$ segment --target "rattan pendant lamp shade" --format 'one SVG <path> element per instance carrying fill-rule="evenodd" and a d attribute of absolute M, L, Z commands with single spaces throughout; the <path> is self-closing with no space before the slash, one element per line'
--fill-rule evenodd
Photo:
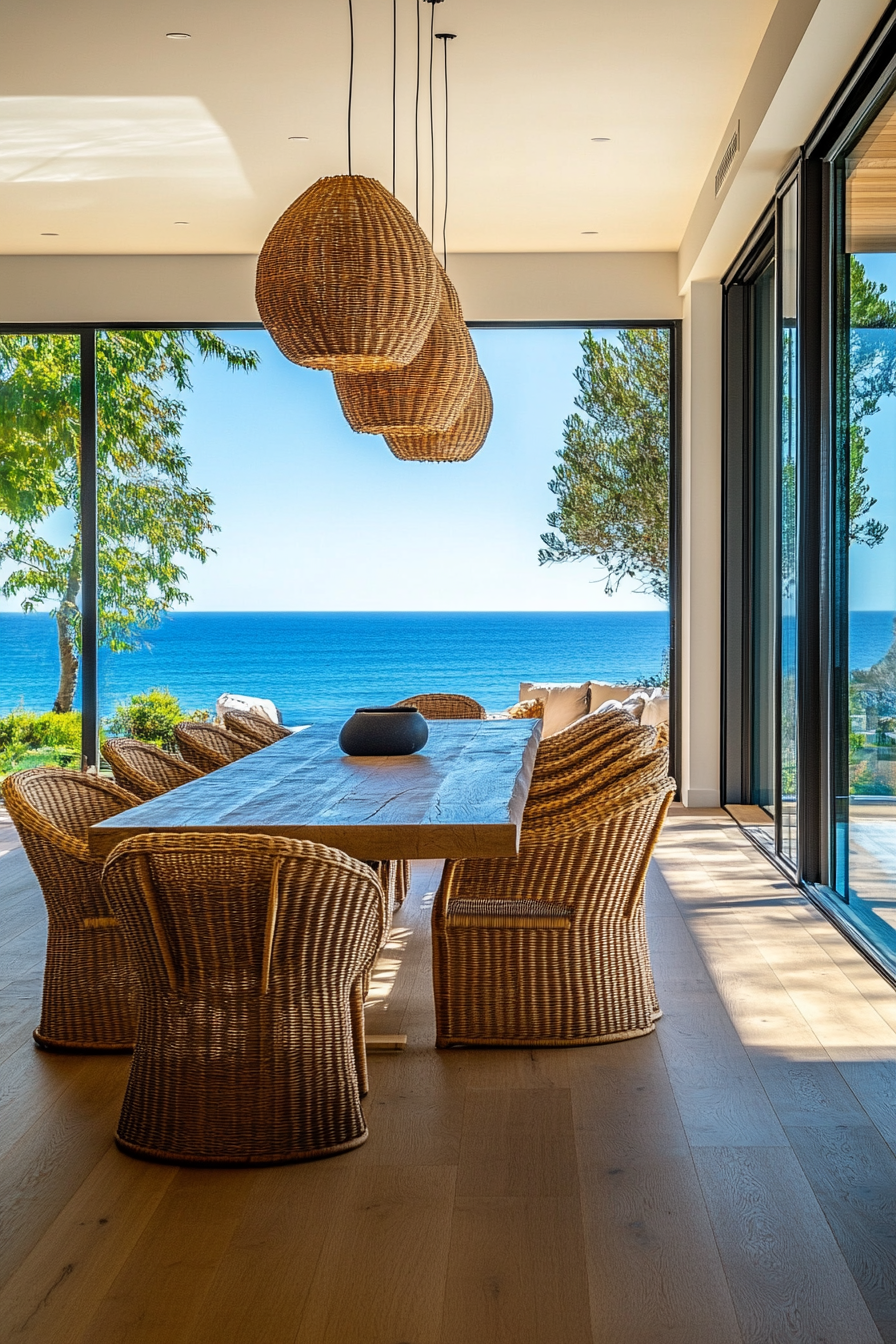
<path fill-rule="evenodd" d="M 492 396 L 485 376 L 479 368 L 474 389 L 457 421 L 446 432 L 438 434 L 426 433 L 385 434 L 385 441 L 396 458 L 407 461 L 434 462 L 458 462 L 470 460 L 484 444 L 491 424 L 493 409 Z"/>
<path fill-rule="evenodd" d="M 355 174 L 321 178 L 288 208 L 273 227 L 259 255 L 256 278 L 256 300 L 261 320 L 283 354 L 293 362 L 311 368 L 353 372 L 391 370 L 409 364 L 419 353 L 431 329 L 442 298 L 438 263 L 427 239 L 407 209 L 378 181 Z"/>
<path fill-rule="evenodd" d="M 475 385 L 478 367 L 476 352 L 468 331 L 459 314 L 459 304 L 447 277 L 441 275 L 442 302 L 432 327 L 417 357 L 404 367 L 386 372 L 354 374 L 334 372 L 334 383 L 346 419 L 356 432 L 375 434 L 417 432 L 438 433 L 446 431 L 458 419 Z"/>

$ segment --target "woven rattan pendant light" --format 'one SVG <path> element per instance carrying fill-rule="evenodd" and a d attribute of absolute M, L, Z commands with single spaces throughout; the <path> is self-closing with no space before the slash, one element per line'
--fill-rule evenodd
<path fill-rule="evenodd" d="M 385 434 L 385 440 L 395 457 L 407 461 L 434 462 L 456 462 L 467 461 L 475 455 L 485 442 L 492 421 L 493 405 L 487 381 L 480 368 L 474 389 L 457 421 L 449 430 L 440 434 Z"/>
<path fill-rule="evenodd" d="M 334 383 L 346 419 L 356 432 L 376 434 L 421 432 L 438 433 L 446 431 L 456 422 L 475 386 L 478 369 L 477 356 L 467 328 L 459 315 L 459 304 L 450 281 L 442 274 L 442 303 L 428 336 L 416 358 L 404 367 L 387 372 L 355 374 L 335 372 Z"/>
<path fill-rule="evenodd" d="M 405 206 L 377 180 L 351 174 L 351 98 L 354 58 L 354 28 L 349 0 L 351 47 L 348 112 L 348 175 L 322 178 L 292 203 L 273 227 L 261 251 L 256 272 L 256 300 L 261 320 L 284 355 L 295 363 L 318 369 L 360 372 L 396 369 L 409 363 L 420 353 L 443 299 L 438 264 L 427 238 Z"/>

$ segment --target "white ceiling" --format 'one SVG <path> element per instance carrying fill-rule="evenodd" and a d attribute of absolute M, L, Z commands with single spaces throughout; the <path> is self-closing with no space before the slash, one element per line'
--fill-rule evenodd
<path fill-rule="evenodd" d="M 346 171 L 347 0 L 37 0 L 5 6 L 0 23 L 0 253 L 255 253 L 281 210 L 318 176 Z M 451 172 L 448 248 L 455 252 L 675 251 L 773 9 L 775 0 L 445 0 L 434 7 L 435 29 L 458 34 L 449 49 Z M 391 181 L 392 5 L 386 0 L 355 0 L 354 170 Z M 398 0 L 398 194 L 414 208 L 415 0 Z M 420 118 L 422 223 L 430 230 L 428 54 Z M 442 206 L 442 49 L 436 45 L 437 218 Z M 431 5 L 421 3 L 427 50 Z M 189 42 L 165 39 L 168 31 L 188 31 Z"/>

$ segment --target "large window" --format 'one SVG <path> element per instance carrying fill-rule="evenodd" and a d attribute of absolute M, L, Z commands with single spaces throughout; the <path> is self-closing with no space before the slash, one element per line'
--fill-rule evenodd
<path fill-rule="evenodd" d="M 8 587 L 0 606 L 0 638 L 4 643 L 2 716 L 20 704 L 39 712 L 84 713 L 84 758 L 95 761 L 97 734 L 134 732 L 171 746 L 171 723 L 190 714 L 214 716 L 218 696 L 227 692 L 272 700 L 290 725 L 346 717 L 360 704 L 393 701 L 419 690 L 450 689 L 471 695 L 495 713 L 516 701 L 521 680 L 658 686 L 675 670 L 670 648 L 670 464 L 675 456 L 675 327 L 479 328 L 472 333 L 496 403 L 487 445 L 470 463 L 449 466 L 399 462 L 379 437 L 354 435 L 343 418 L 330 377 L 286 362 L 264 330 L 104 330 L 76 335 L 5 335 L 12 362 L 3 382 L 25 377 L 29 341 L 66 354 L 69 385 L 96 374 L 95 423 L 82 423 L 74 406 L 64 466 L 56 462 L 57 431 L 44 433 L 38 454 L 49 475 L 62 470 L 74 483 L 59 516 L 45 509 L 34 524 L 32 546 L 57 546 L 56 569 L 71 574 L 80 601 L 97 584 L 82 621 L 57 582 L 33 593 L 34 613 L 22 613 L 8 548 L 0 572 Z M 86 432 L 88 484 L 95 484 L 96 502 L 77 496 L 79 453 Z M 28 394 L 39 401 L 47 389 L 33 377 Z M 84 508 L 88 514 L 87 547 L 80 543 Z"/>

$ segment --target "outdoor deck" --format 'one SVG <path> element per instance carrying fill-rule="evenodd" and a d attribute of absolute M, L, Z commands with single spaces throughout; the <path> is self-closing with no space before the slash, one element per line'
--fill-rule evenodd
<path fill-rule="evenodd" d="M 439 866 L 417 863 L 414 888 L 380 964 L 370 1016 L 373 1031 L 408 1033 L 407 1052 L 372 1055 L 368 1144 L 351 1154 L 310 1165 L 247 1171 L 195 1171 L 144 1164 L 117 1153 L 111 1139 L 128 1069 L 128 1058 L 63 1057 L 35 1051 L 29 1036 L 38 1014 L 44 931 L 42 900 L 22 854 L 1 829 L 0 900 L 0 1339 L 101 1344 L 498 1344 L 702 1344 L 896 1341 L 896 992 L 777 874 L 724 814 L 675 811 L 648 883 L 651 941 L 663 1017 L 654 1036 L 604 1047 L 548 1051 L 435 1051 L 429 977 L 428 905 Z"/>

